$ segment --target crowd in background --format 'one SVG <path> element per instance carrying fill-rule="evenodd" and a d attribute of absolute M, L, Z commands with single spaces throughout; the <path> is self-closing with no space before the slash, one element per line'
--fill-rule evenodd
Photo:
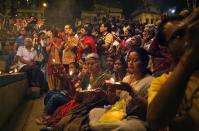
<path fill-rule="evenodd" d="M 93 24 L 87 23 L 76 29 L 67 23 L 62 30 L 45 26 L 37 27 L 36 21 L 32 20 L 24 27 L 20 27 L 19 32 L 14 45 L 14 51 L 13 64 L 16 64 L 19 71 L 27 73 L 28 82 L 30 87 L 35 86 L 40 87 L 42 93 L 48 92 L 44 99 L 45 109 L 45 115 L 35 120 L 39 124 L 43 124 L 53 128 L 66 130 L 75 129 L 110 130 L 147 130 L 146 128 L 157 129 L 169 127 L 175 129 L 191 128 L 197 129 L 199 125 L 198 120 L 198 101 L 197 97 L 198 91 L 198 76 L 192 76 L 198 69 L 198 54 L 196 50 L 198 46 L 197 34 L 198 30 L 198 10 L 192 12 L 184 11 L 178 16 L 166 18 L 156 25 L 150 24 L 135 24 L 124 22 L 118 23 L 114 20 L 103 19 L 101 23 L 97 23 Z M 73 114 L 74 117 L 69 116 Z M 106 107 L 102 106 L 110 105 Z"/>

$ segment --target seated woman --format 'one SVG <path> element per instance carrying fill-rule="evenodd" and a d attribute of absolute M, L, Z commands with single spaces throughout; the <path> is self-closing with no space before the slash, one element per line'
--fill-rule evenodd
<path fill-rule="evenodd" d="M 79 105 L 80 105 L 86 101 L 89 101 L 87 96 L 86 93 L 88 92 L 82 93 L 81 91 L 79 92 L 75 92 L 74 95 L 73 99 L 70 99 L 70 101 L 65 101 L 65 104 L 63 99 L 63 102 L 61 107 L 60 104 L 58 109 L 56 106 L 56 111 L 54 107 L 53 110 L 53 111 L 50 112 L 52 116 L 53 117 L 46 117 L 46 119 L 43 119 L 39 121 L 35 121 L 38 122 L 38 123 L 50 125 L 55 124 L 63 117 L 68 113 L 75 107 Z M 89 72 L 89 76 L 87 80 L 88 84 L 89 82 L 90 84 L 93 89 L 100 88 L 107 79 L 110 79 L 111 75 L 107 75 L 107 74 L 102 72 L 100 65 L 99 58 L 97 54 L 91 53 L 93 54 L 89 54 L 86 58 L 86 62 L 88 66 Z M 54 102 L 55 102 L 53 105 L 52 103 L 48 103 L 52 106 L 50 107 L 53 107 L 58 104 L 56 104 L 56 102 L 55 98 L 51 101 Z M 62 96 L 61 94 L 56 96 L 59 98 L 58 101 L 59 102 Z M 65 97 L 64 100 L 65 99 L 69 96 L 65 96 Z M 72 88 L 74 85 L 75 84 L 72 84 Z M 53 98 L 49 98 L 51 99 L 47 101 L 49 101 Z M 85 86 L 88 87 L 88 86 L 89 85 Z M 69 70 L 70 72 L 70 67 Z M 46 107 L 48 107 L 47 105 Z M 84 99 L 85 98 L 87 99 Z"/>
<path fill-rule="evenodd" d="M 147 104 L 146 106 L 147 89 L 148 89 L 153 78 L 147 68 L 148 63 L 149 59 L 147 51 L 143 49 L 138 47 L 134 47 L 129 53 L 128 57 L 128 72 L 127 76 L 122 80 L 126 82 L 131 86 L 130 88 L 135 91 L 135 94 L 138 94 L 137 98 L 133 97 L 132 102 L 130 99 L 129 103 L 127 97 L 119 97 L 123 99 L 121 99 L 115 103 L 109 111 L 107 111 L 103 109 L 95 109 L 91 110 L 90 115 L 90 121 L 89 123 L 92 129 L 97 130 L 101 129 L 112 130 L 146 130 L 145 128 L 145 124 L 146 123 L 141 120 L 145 120 L 146 114 Z M 139 113 L 138 113 L 133 109 L 138 109 L 143 111 Z M 135 119 L 131 116 L 138 116 L 139 118 L 140 119 Z M 125 85 L 121 87 L 125 88 Z M 118 94 L 118 91 L 116 91 L 116 94 Z M 127 117 L 127 119 L 123 118 Z M 130 112 L 127 111 L 130 110 Z"/>
<path fill-rule="evenodd" d="M 102 71 L 102 66 L 101 68 L 100 60 L 98 55 L 94 53 L 90 53 L 92 54 L 88 54 L 85 59 L 86 59 L 86 64 L 88 65 L 88 69 L 89 75 L 88 79 L 83 79 L 86 81 L 88 82 L 86 83 L 90 83 L 91 87 L 95 89 L 95 88 L 99 88 L 102 87 L 103 83 L 104 85 L 105 80 L 107 80 L 111 78 L 111 75 L 106 73 Z"/>
<path fill-rule="evenodd" d="M 44 117 L 40 117 L 39 119 L 36 119 L 36 123 L 40 124 L 41 123 L 46 119 L 50 118 L 49 115 L 53 115 L 57 108 L 69 102 L 74 97 L 75 93 L 75 87 L 74 89 L 73 84 L 75 84 L 78 79 L 78 77 L 79 67 L 77 63 L 73 62 L 69 64 L 69 74 L 63 74 L 66 76 L 63 76 L 62 80 L 63 86 L 61 90 L 56 90 L 48 92 L 44 99 L 45 111 Z"/>
<path fill-rule="evenodd" d="M 60 106 L 68 102 L 73 97 L 74 93 L 74 90 L 76 90 L 71 88 L 73 88 L 71 84 L 75 83 L 76 80 L 77 82 L 78 70 L 78 65 L 74 62 L 73 62 L 69 64 L 69 74 L 67 74 L 67 76 L 65 80 L 63 86 L 64 84 L 64 88 L 62 90 L 58 91 L 52 91 L 47 94 L 44 100 L 45 107 L 45 111 L 47 114 L 48 115 L 52 115 L 55 110 Z"/>
<path fill-rule="evenodd" d="M 147 97 L 147 90 L 149 87 L 153 78 L 150 73 L 150 70 L 148 69 L 147 68 L 149 60 L 149 57 L 147 51 L 143 49 L 138 47 L 134 47 L 129 53 L 127 58 L 128 62 L 128 74 L 124 77 L 123 82 L 129 83 L 134 90 L 140 95 L 144 97 Z"/>
<path fill-rule="evenodd" d="M 147 105 L 146 100 L 141 97 L 137 96 L 129 84 L 121 82 L 116 84 L 117 83 L 110 85 L 109 83 L 109 88 L 115 88 L 116 90 L 116 97 L 118 100 L 115 104 L 108 108 L 107 107 L 103 108 L 95 108 L 90 111 L 89 116 L 89 124 L 91 129 L 94 130 L 133 130 L 132 126 L 136 129 L 142 130 L 146 130 L 142 121 L 140 120 L 145 120 Z M 133 116 L 136 118 L 131 118 Z M 106 94 L 109 95 L 109 94 L 110 93 Z"/>
<path fill-rule="evenodd" d="M 124 58 L 123 57 L 118 55 L 118 56 L 115 57 L 114 65 L 113 72 L 114 70 L 113 74 L 112 74 L 115 79 L 115 81 L 122 81 L 122 80 L 126 74 L 127 64 Z"/>

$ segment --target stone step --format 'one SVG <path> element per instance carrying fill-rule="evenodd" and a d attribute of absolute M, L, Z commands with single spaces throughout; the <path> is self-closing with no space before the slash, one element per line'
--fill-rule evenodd
<path fill-rule="evenodd" d="M 38 131 L 45 126 L 38 125 L 35 123 L 35 119 L 42 114 L 44 108 L 43 103 L 43 97 L 38 98 L 40 99 L 28 100 L 26 100 L 26 101 L 22 103 L 16 111 L 16 112 L 9 121 L 8 121 L 3 129 L 0 129 L 2 131 Z"/>
<path fill-rule="evenodd" d="M 27 98 L 34 99 L 36 99 L 40 97 L 40 88 L 38 87 L 30 87 L 27 91 L 27 95 L 26 93 Z"/>
<path fill-rule="evenodd" d="M 33 105 L 33 101 L 32 100 L 30 101 L 25 101 L 21 104 L 19 106 L 16 111 L 12 116 L 11 118 L 5 125 L 1 131 L 23 131 L 24 126 L 28 118 L 30 113 L 31 113 Z"/>

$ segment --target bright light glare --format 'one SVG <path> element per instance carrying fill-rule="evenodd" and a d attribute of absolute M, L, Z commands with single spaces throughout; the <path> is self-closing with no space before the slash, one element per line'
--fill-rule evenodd
<path fill-rule="evenodd" d="M 172 9 L 171 12 L 172 13 L 174 14 L 175 13 L 175 9 Z"/>
<path fill-rule="evenodd" d="M 43 3 L 43 7 L 47 7 L 47 3 Z"/>

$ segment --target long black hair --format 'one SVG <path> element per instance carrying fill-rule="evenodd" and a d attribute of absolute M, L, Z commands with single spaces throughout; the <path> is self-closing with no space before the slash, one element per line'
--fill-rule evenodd
<path fill-rule="evenodd" d="M 143 62 L 144 64 L 145 69 L 145 73 L 152 74 L 150 70 L 150 69 L 147 68 L 149 61 L 149 54 L 145 49 L 144 49 L 136 46 L 132 47 L 130 52 L 128 54 L 127 59 L 127 61 L 131 52 L 136 52 L 138 54 L 139 58 L 139 60 Z"/>
<path fill-rule="evenodd" d="M 93 38 L 92 33 L 93 28 L 92 24 L 88 23 L 89 24 L 85 24 L 82 28 L 86 30 L 84 31 L 86 31 L 88 36 L 92 36 Z"/>
<path fill-rule="evenodd" d="M 114 59 L 115 61 L 118 60 L 121 62 L 123 70 L 124 69 L 128 68 L 127 67 L 127 64 L 123 56 L 119 55 L 117 55 L 117 57 L 116 55 Z"/>

